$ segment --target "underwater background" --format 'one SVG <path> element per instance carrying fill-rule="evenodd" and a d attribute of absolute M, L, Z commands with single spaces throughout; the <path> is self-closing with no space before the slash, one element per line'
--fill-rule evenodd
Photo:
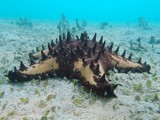
<path fill-rule="evenodd" d="M 16 18 L 22 16 L 26 17 L 30 19 L 41 19 L 56 20 L 61 17 L 60 16 L 62 12 L 63 13 L 69 18 L 67 19 L 73 20 L 77 18 L 81 20 L 99 21 L 103 21 L 106 20 L 110 22 L 114 21 L 119 22 L 134 22 L 136 21 L 138 17 L 142 16 L 146 18 L 147 20 L 155 22 L 159 22 L 160 20 L 160 9 L 159 11 L 160 1 L 158 0 L 1 0 L 0 5 L 0 18 Z"/>

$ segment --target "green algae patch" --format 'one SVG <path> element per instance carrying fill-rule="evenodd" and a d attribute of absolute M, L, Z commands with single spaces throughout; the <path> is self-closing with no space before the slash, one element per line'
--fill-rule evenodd
<path fill-rule="evenodd" d="M 2 105 L 2 109 L 3 111 L 6 107 L 8 103 L 8 102 L 7 100 L 3 106 Z"/>
<path fill-rule="evenodd" d="M 146 84 L 147 88 L 151 88 L 152 84 L 152 81 L 151 80 L 147 80 Z"/>
<path fill-rule="evenodd" d="M 153 96 L 153 101 L 158 101 L 159 99 L 158 93 L 155 93 Z"/>
<path fill-rule="evenodd" d="M 30 120 L 26 118 L 28 117 L 23 117 L 23 120 Z"/>
<path fill-rule="evenodd" d="M 125 89 L 123 92 L 124 95 L 129 95 L 127 96 L 131 95 L 131 93 L 129 89 Z"/>
<path fill-rule="evenodd" d="M 46 101 L 48 101 L 56 97 L 57 96 L 54 94 L 55 95 L 51 94 L 47 96 Z"/>
<path fill-rule="evenodd" d="M 41 117 L 41 120 L 48 120 L 48 117 L 47 117 L 50 111 L 51 110 L 47 110 L 45 114 Z"/>
<path fill-rule="evenodd" d="M 46 102 L 44 100 L 40 100 L 39 105 L 37 105 L 41 108 L 47 107 L 46 106 Z"/>
<path fill-rule="evenodd" d="M 133 86 L 134 90 L 138 92 L 142 92 L 142 87 L 143 89 L 142 83 L 138 83 L 140 84 L 133 84 Z"/>
<path fill-rule="evenodd" d="M 38 89 L 35 89 L 35 95 L 36 93 L 39 97 L 40 95 L 40 93 Z"/>
<path fill-rule="evenodd" d="M 153 79 L 155 77 L 157 77 L 157 73 L 153 73 L 152 75 Z"/>
<path fill-rule="evenodd" d="M 3 91 L 1 92 L 0 93 L 0 98 L 2 98 L 5 92 Z"/>
<path fill-rule="evenodd" d="M 10 89 L 10 92 L 14 92 L 14 88 L 12 86 Z"/>
<path fill-rule="evenodd" d="M 80 92 L 81 92 L 83 96 L 87 95 L 87 88 L 83 86 L 80 87 Z"/>
<path fill-rule="evenodd" d="M 42 85 L 45 89 L 47 86 L 47 81 L 45 79 L 42 83 Z"/>
<path fill-rule="evenodd" d="M 15 114 L 15 110 L 9 110 L 7 114 L 7 116 L 13 116 Z"/>
<path fill-rule="evenodd" d="M 73 98 L 73 101 L 72 101 L 74 105 L 79 106 L 77 107 L 81 107 L 83 104 L 83 99 L 81 98 Z"/>
<path fill-rule="evenodd" d="M 144 72 L 142 73 L 144 78 L 149 78 L 149 77 L 148 73 Z"/>
<path fill-rule="evenodd" d="M 25 104 L 29 102 L 29 98 L 27 97 L 25 98 L 20 98 L 20 102 L 22 103 L 26 103 Z"/>
<path fill-rule="evenodd" d="M 42 116 L 41 120 L 47 120 L 47 116 Z"/>
<path fill-rule="evenodd" d="M 147 95 L 145 98 L 146 103 L 147 102 L 151 101 L 151 95 Z"/>
<path fill-rule="evenodd" d="M 8 117 L 1 117 L 0 120 L 8 120 Z"/>
<path fill-rule="evenodd" d="M 39 80 L 33 79 L 31 82 L 32 85 L 39 85 Z"/>
<path fill-rule="evenodd" d="M 0 85 L 5 83 L 4 80 L 0 80 Z"/>
<path fill-rule="evenodd" d="M 76 86 L 77 85 L 79 80 L 77 79 L 73 79 L 73 85 Z"/>
<path fill-rule="evenodd" d="M 158 79 L 157 73 L 153 73 L 155 74 L 152 74 L 152 79 L 155 81 L 159 80 Z"/>
<path fill-rule="evenodd" d="M 135 98 L 136 101 L 140 101 L 141 99 L 139 95 L 136 95 Z"/>

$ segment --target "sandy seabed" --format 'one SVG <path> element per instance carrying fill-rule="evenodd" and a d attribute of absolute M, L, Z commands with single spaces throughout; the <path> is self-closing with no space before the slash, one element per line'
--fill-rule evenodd
<path fill-rule="evenodd" d="M 143 62 L 146 61 L 151 65 L 151 74 L 143 73 L 142 74 L 129 72 L 128 74 L 118 73 L 111 72 L 109 78 L 116 83 L 122 84 L 114 91 L 118 98 L 107 98 L 99 97 L 84 90 L 83 87 L 76 85 L 70 80 L 58 78 L 52 78 L 42 81 L 38 81 L 34 80 L 29 82 L 21 83 L 10 83 L 4 75 L 10 70 L 13 70 L 14 66 L 19 66 L 19 62 L 22 61 L 28 65 L 29 61 L 28 53 L 34 50 L 38 47 L 40 48 L 43 43 L 46 46 L 51 39 L 55 40 L 58 36 L 57 23 L 47 21 L 45 22 L 33 21 L 33 29 L 27 29 L 21 28 L 14 24 L 15 20 L 0 20 L 0 91 L 0 120 L 40 120 L 38 119 L 49 120 L 131 120 L 160 120 L 160 56 L 160 44 L 155 44 L 153 47 L 149 42 L 151 36 L 155 36 L 156 40 L 160 40 L 160 24 L 150 24 L 151 30 L 144 30 L 139 28 L 136 23 L 134 24 L 118 23 L 120 24 L 111 23 L 112 27 L 108 27 L 103 30 L 99 29 L 99 23 L 89 23 L 85 30 L 91 38 L 97 32 L 97 42 L 100 38 L 102 34 L 108 46 L 113 41 L 115 50 L 119 44 L 121 48 L 119 52 L 120 55 L 125 49 L 127 52 L 127 57 L 132 51 L 133 55 L 133 61 L 137 61 L 141 56 Z M 133 50 L 130 45 L 131 38 L 136 49 L 137 47 L 137 38 L 142 36 L 141 44 L 145 49 Z M 80 32 L 75 33 L 80 35 Z"/>

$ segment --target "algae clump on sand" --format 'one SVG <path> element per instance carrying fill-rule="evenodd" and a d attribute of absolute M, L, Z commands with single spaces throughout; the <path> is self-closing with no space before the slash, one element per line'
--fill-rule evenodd
<path fill-rule="evenodd" d="M 46 102 L 44 100 L 40 100 L 39 105 L 37 105 L 41 108 L 47 107 L 46 106 Z"/>
<path fill-rule="evenodd" d="M 3 91 L 4 92 L 0 92 L 0 98 L 3 97 L 3 96 L 5 92 Z"/>
<path fill-rule="evenodd" d="M 76 97 L 78 98 L 73 98 L 73 102 L 72 100 L 73 104 L 74 104 L 79 107 L 81 107 L 83 103 L 83 99 L 80 97 Z"/>
<path fill-rule="evenodd" d="M 13 116 L 15 114 L 15 110 L 9 110 L 7 114 L 7 116 Z"/>
<path fill-rule="evenodd" d="M 138 92 L 142 92 L 142 87 L 143 89 L 142 83 L 138 83 L 140 84 L 133 84 L 133 86 L 134 90 Z"/>
<path fill-rule="evenodd" d="M 48 101 L 56 97 L 56 94 L 52 95 L 54 94 L 51 94 L 47 96 L 46 100 Z"/>
<path fill-rule="evenodd" d="M 29 102 L 29 98 L 27 97 L 25 98 L 20 98 L 20 102 L 23 103 L 28 103 Z"/>

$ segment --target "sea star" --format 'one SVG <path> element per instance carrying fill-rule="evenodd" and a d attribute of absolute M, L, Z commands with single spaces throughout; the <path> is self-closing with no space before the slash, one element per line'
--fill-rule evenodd
<path fill-rule="evenodd" d="M 125 50 L 122 55 L 118 55 L 119 47 L 114 51 L 112 51 L 113 43 L 110 46 L 106 47 L 105 46 L 106 41 L 103 41 L 103 35 L 100 40 L 101 41 L 96 42 L 96 32 L 92 40 L 90 40 L 86 32 L 81 33 L 80 39 L 77 35 L 76 39 L 72 38 L 70 32 L 67 33 L 67 38 L 59 36 L 59 42 L 54 45 L 54 42 L 48 43 L 48 49 L 42 50 L 36 53 L 29 53 L 31 63 L 29 67 L 26 67 L 21 61 L 19 71 L 15 66 L 14 71 L 9 71 L 7 76 L 11 81 L 18 82 L 28 81 L 34 79 L 45 79 L 49 77 L 55 77 L 55 75 L 59 77 L 66 77 L 70 79 L 78 79 L 81 84 L 82 85 L 89 89 L 96 92 L 98 95 L 105 96 L 115 96 L 114 91 L 118 84 L 110 84 L 107 78 L 107 72 L 115 68 L 120 72 L 126 73 L 129 71 L 142 73 L 140 72 L 148 72 L 148 74 L 150 70 L 150 66 L 145 62 L 143 65 L 140 58 L 137 63 L 131 61 L 131 53 L 128 58 L 125 58 Z M 36 59 L 39 59 L 39 63 L 35 62 Z"/>

